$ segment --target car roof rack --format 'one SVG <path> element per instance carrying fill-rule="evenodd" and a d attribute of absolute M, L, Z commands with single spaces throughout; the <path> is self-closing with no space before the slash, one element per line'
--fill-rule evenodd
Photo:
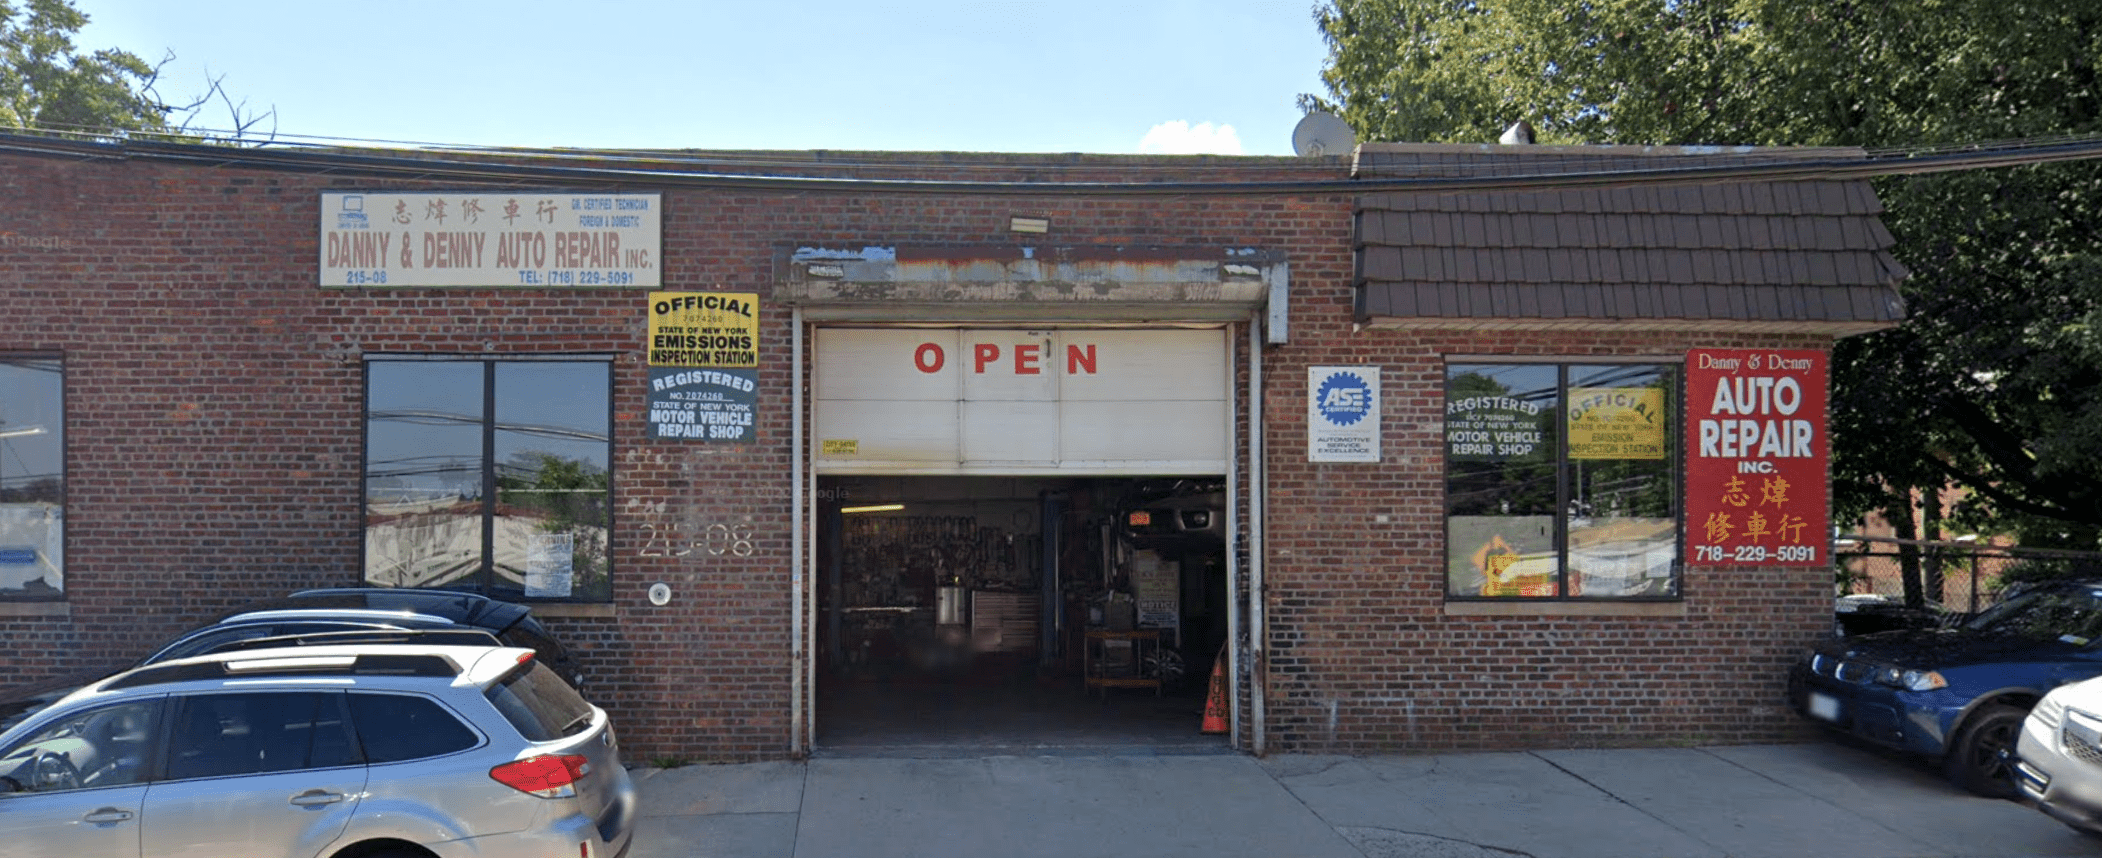
<path fill-rule="evenodd" d="M 215 621 L 215 626 L 266 622 L 334 620 L 370 622 L 414 622 L 438 625 L 456 625 L 455 621 L 447 617 L 404 609 L 342 608 L 318 606 L 282 606 L 265 609 L 236 611 Z"/>
<path fill-rule="evenodd" d="M 158 684 L 202 680 L 323 675 L 374 675 L 452 677 L 459 675 L 461 667 L 445 655 L 410 653 L 354 653 L 314 654 L 289 653 L 273 657 L 243 657 L 231 654 L 205 661 L 178 661 L 136 669 L 113 679 L 103 686 L 106 691 Z"/>
<path fill-rule="evenodd" d="M 396 644 L 478 646 L 503 646 L 502 642 L 492 633 L 476 628 L 442 628 L 438 629 L 357 629 L 323 632 L 312 632 L 233 640 L 217 644 L 193 654 L 197 655 L 250 650 L 348 644 Z"/>

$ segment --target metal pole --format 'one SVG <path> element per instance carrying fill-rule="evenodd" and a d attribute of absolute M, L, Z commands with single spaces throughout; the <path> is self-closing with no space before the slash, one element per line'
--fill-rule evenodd
<path fill-rule="evenodd" d="M 807 658 L 805 605 L 807 524 L 809 511 L 804 490 L 804 425 L 803 367 L 804 333 L 801 307 L 792 308 L 792 359 L 790 377 L 792 396 L 792 418 L 791 603 L 792 622 L 791 643 L 791 693 L 792 699 L 791 754 L 800 754 L 806 751 L 810 732 L 806 727 L 807 711 L 806 700 L 810 697 L 805 663 Z"/>
<path fill-rule="evenodd" d="M 1259 757 L 1266 753 L 1265 613 L 1264 608 L 1264 519 L 1265 465 L 1263 457 L 1262 336 L 1260 316 L 1252 316 L 1249 323 L 1250 375 L 1248 401 L 1249 496 L 1250 500 L 1249 533 L 1251 675 L 1250 688 L 1253 747 L 1254 754 Z"/>
<path fill-rule="evenodd" d="M 1970 592 L 1969 613 L 1976 613 L 1979 609 L 1978 605 L 1980 592 L 1978 577 L 1978 549 L 1972 545 L 1970 561 Z"/>

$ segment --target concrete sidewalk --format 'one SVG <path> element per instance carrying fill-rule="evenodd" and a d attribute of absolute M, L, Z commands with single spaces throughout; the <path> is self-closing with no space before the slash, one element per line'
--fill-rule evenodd
<path fill-rule="evenodd" d="M 1834 743 L 1672 749 L 1584 750 L 1376 757 L 1192 755 L 1062 752 L 974 757 L 858 756 L 775 763 L 635 770 L 644 810 L 630 858 L 950 858 L 1086 858 L 1090 856 L 1188 856 L 1192 858 L 1792 858 L 1929 858 L 2102 855 L 2102 840 L 2079 835 L 2025 805 L 1964 795 L 1922 766 Z"/>

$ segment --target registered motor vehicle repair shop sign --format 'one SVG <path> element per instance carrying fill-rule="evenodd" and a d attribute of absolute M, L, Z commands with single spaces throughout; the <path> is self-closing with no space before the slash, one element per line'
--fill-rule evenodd
<path fill-rule="evenodd" d="M 654 292 L 649 294 L 648 409 L 648 436 L 654 439 L 676 439 L 747 444 L 755 439 L 759 301 L 757 293 L 712 293 Z"/>

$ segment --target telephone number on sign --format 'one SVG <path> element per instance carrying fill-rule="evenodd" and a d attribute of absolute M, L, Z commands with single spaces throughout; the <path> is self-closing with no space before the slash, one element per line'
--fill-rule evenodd
<path fill-rule="evenodd" d="M 526 285 L 566 285 L 579 286 L 632 285 L 636 282 L 633 272 L 613 270 L 554 269 L 550 270 L 519 270 L 519 283 Z"/>
<path fill-rule="evenodd" d="M 1804 545 L 1788 545 L 1772 547 L 1756 545 L 1742 545 L 1733 547 L 1710 545 L 1696 546 L 1697 560 L 1705 562 L 1744 562 L 1753 563 L 1770 561 L 1816 563 L 1818 552 L 1816 546 Z"/>

